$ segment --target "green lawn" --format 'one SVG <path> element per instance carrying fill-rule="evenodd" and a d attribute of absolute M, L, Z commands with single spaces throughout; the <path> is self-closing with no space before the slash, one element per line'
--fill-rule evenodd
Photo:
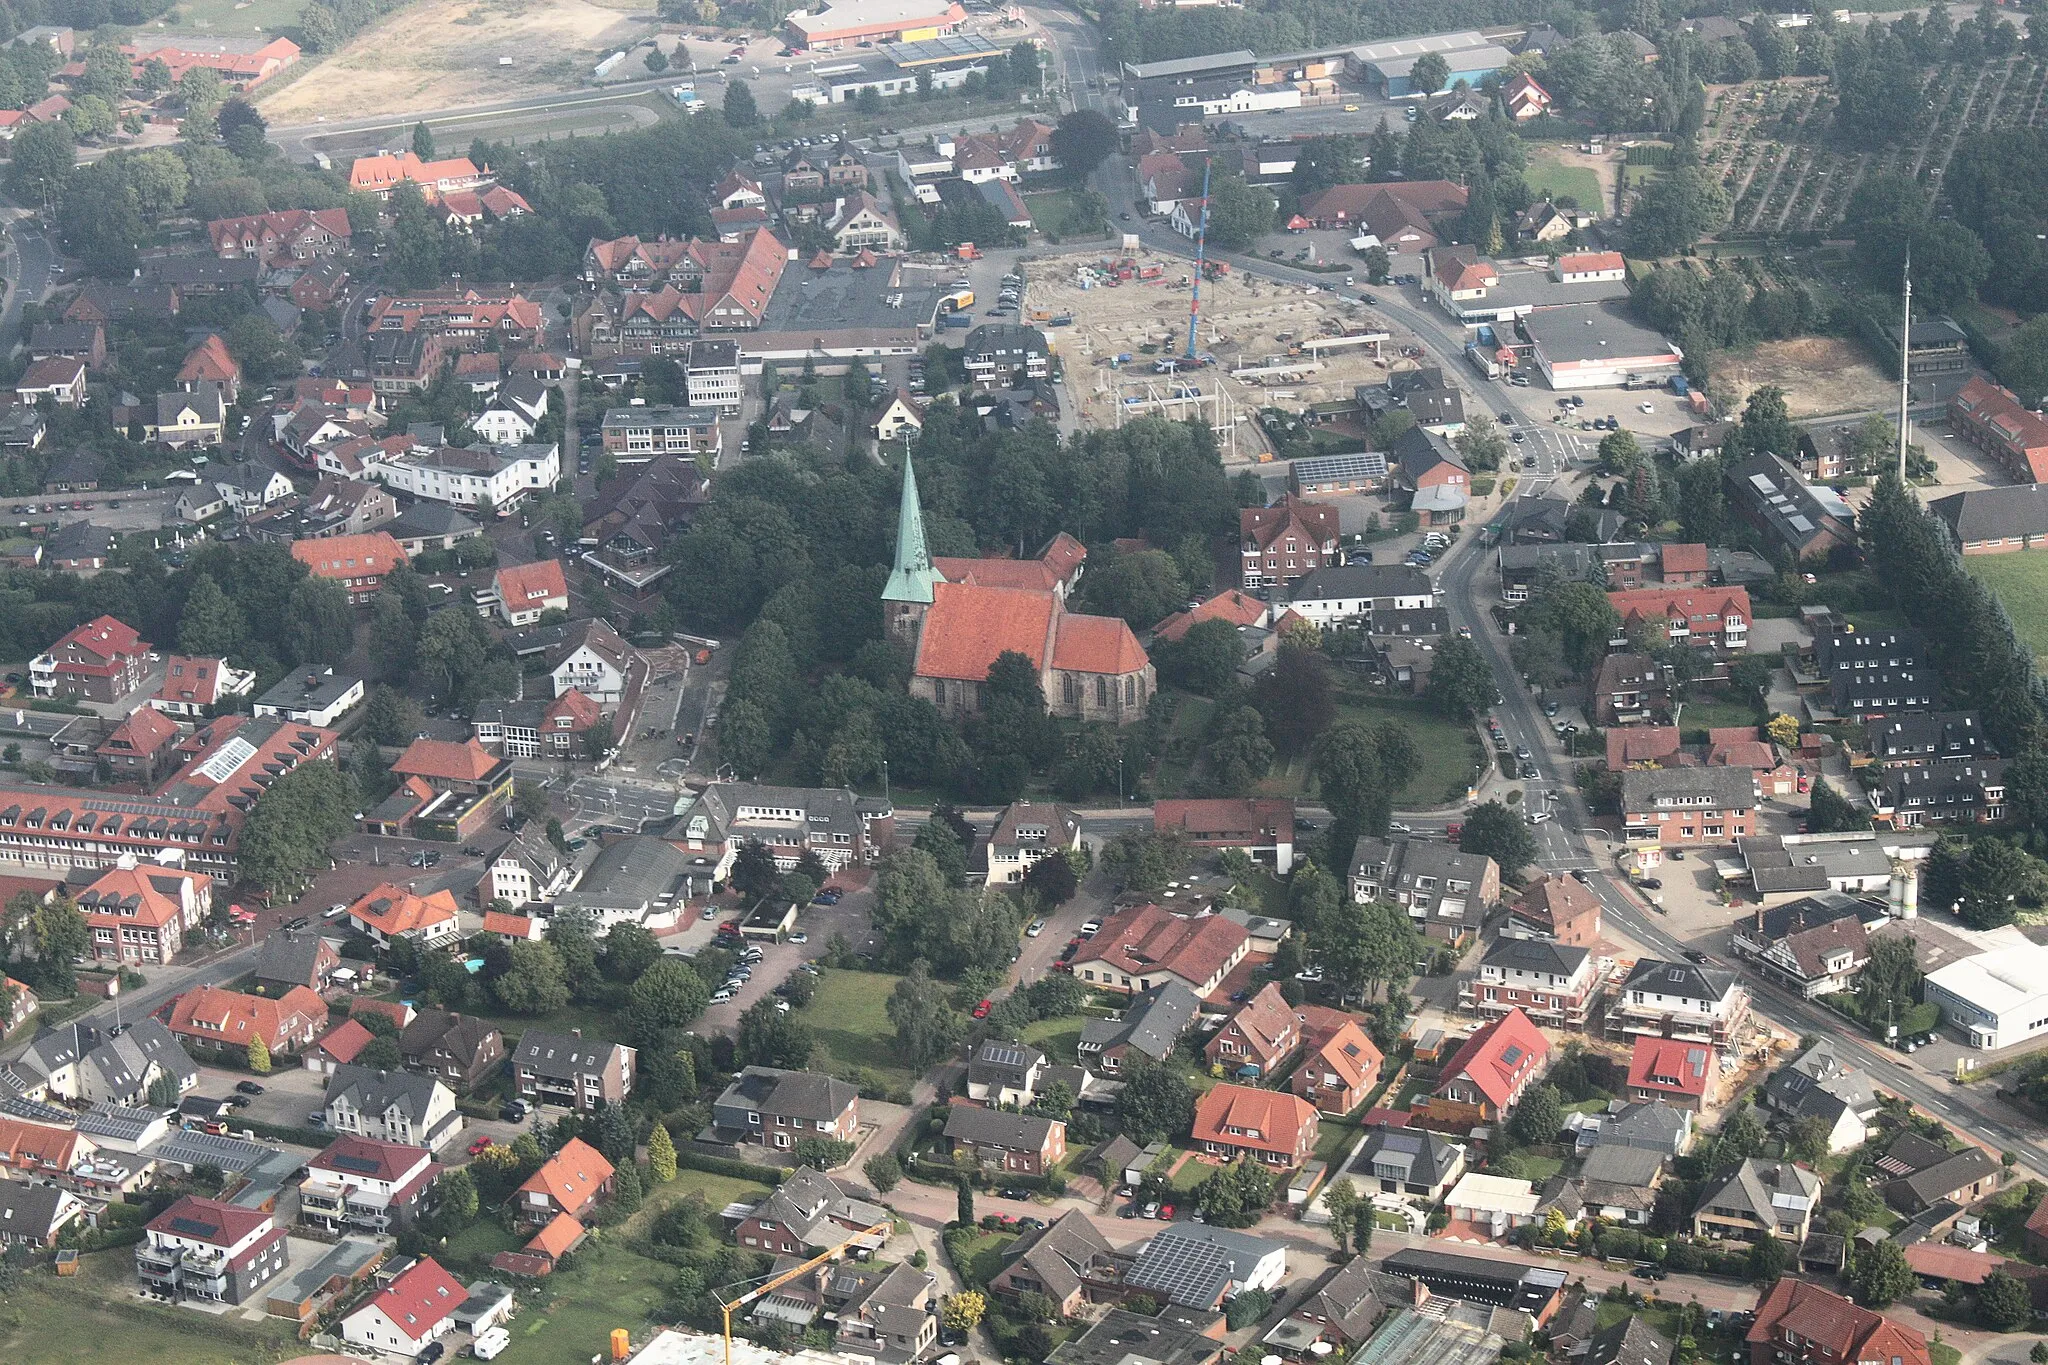
<path fill-rule="evenodd" d="M 281 27 L 296 26 L 305 0 L 242 0 L 243 7 L 238 8 L 237 0 L 180 0 L 165 16 L 170 26 L 200 29 L 210 35 L 230 36 L 251 34 L 260 28 L 268 36 Z"/>
<path fill-rule="evenodd" d="M 1477 752 L 1474 731 L 1442 716 L 1420 699 L 1371 697 L 1346 692 L 1338 704 L 1338 719 L 1374 724 L 1390 722 L 1408 734 L 1420 751 L 1422 762 L 1416 775 L 1395 798 L 1396 810 L 1434 809 L 1461 801 L 1473 775 Z M 1303 797 L 1311 794 L 1312 780 L 1305 757 L 1278 768 L 1260 787 L 1266 795 Z"/>
<path fill-rule="evenodd" d="M 1518 1157 L 1523 1178 L 1540 1187 L 1543 1183 L 1561 1170 L 1563 1162 L 1560 1158 L 1552 1156 L 1539 1156 L 1523 1154 Z"/>
<path fill-rule="evenodd" d="M 833 1070 L 841 1073 L 863 1068 L 893 1088 L 910 1089 L 915 1079 L 895 1052 L 894 1029 L 886 1015 L 886 1002 L 899 978 L 891 974 L 834 969 L 825 973 L 810 1004 L 801 1011 L 801 1017 L 812 1029 Z"/>
<path fill-rule="evenodd" d="M 987 1281 L 1002 1270 L 1002 1253 L 1016 1238 L 1016 1234 L 982 1231 L 972 1238 L 960 1243 L 956 1267 L 967 1282 L 985 1285 Z"/>
<path fill-rule="evenodd" d="M 505 1230 L 491 1218 L 483 1218 L 468 1228 L 449 1238 L 448 1252 L 451 1259 L 464 1258 L 486 1262 L 500 1251 L 516 1249 L 524 1244 L 527 1238 Z"/>
<path fill-rule="evenodd" d="M 46 1267 L 24 1273 L 22 1284 L 9 1295 L 0 1317 L 0 1359 L 15 1365 L 97 1365 L 110 1360 L 147 1360 L 153 1365 L 220 1365 L 224 1362 L 272 1362 L 304 1354 L 292 1330 L 279 1318 L 259 1324 L 226 1323 L 230 1336 L 223 1336 L 221 1320 L 187 1310 L 146 1307 L 135 1300 L 133 1250 L 124 1246 L 85 1256 L 78 1277 L 59 1281 Z"/>
<path fill-rule="evenodd" d="M 500 1359 L 510 1365 L 557 1365 L 561 1361 L 585 1359 L 606 1352 L 611 1329 L 624 1326 L 639 1333 L 668 1296 L 668 1287 L 676 1278 L 675 1268 L 636 1254 L 614 1235 L 598 1232 L 578 1251 L 569 1267 L 548 1278 L 551 1301 L 541 1308 L 527 1309 L 510 1326 L 512 1341 Z"/>
<path fill-rule="evenodd" d="M 755 1182 L 724 1175 L 684 1168 L 679 1170 L 675 1180 L 666 1184 L 654 1183 L 648 1191 L 643 1205 L 627 1223 L 629 1230 L 639 1231 L 642 1226 L 651 1223 L 671 1202 L 701 1194 L 713 1216 L 728 1205 L 737 1202 L 757 1202 L 771 1191 L 766 1180 L 775 1173 L 764 1171 L 764 1182 Z"/>
<path fill-rule="evenodd" d="M 1098 216 L 1091 221 L 1084 208 L 1078 190 L 1059 190 L 1022 195 L 1035 226 L 1041 233 L 1062 238 L 1106 235 L 1108 223 Z"/>
<path fill-rule="evenodd" d="M 1552 159 L 1538 156 L 1530 158 L 1523 177 L 1531 192 L 1536 198 L 1569 196 L 1588 211 L 1598 211 L 1604 202 L 1599 177 L 1590 169 L 1579 166 L 1569 166 Z"/>
<path fill-rule="evenodd" d="M 1757 709 L 1748 703 L 1696 695 L 1684 703 L 1679 719 L 1681 731 L 1705 730 L 1715 728 L 1754 727 L 1757 722 Z"/>
<path fill-rule="evenodd" d="M 1190 1155 L 1169 1180 L 1169 1188 L 1177 1192 L 1186 1193 L 1191 1192 L 1204 1183 L 1216 1172 L 1217 1168 L 1201 1162 Z"/>
<path fill-rule="evenodd" d="M 1358 1124 L 1349 1120 L 1335 1119 L 1326 1114 L 1321 1116 L 1314 1156 L 1333 1167 L 1346 1156 L 1362 1131 Z"/>
<path fill-rule="evenodd" d="M 1057 1064 L 1073 1064 L 1078 1060 L 1077 1045 L 1086 1020 L 1079 1016 L 1062 1016 L 1033 1022 L 1022 1030 L 1019 1041 L 1038 1048 Z"/>
<path fill-rule="evenodd" d="M 2048 656 L 2048 555 L 2028 551 L 2014 554 L 1969 556 L 1963 560 L 1966 569 L 2000 597 L 2021 639 L 2035 651 L 2037 658 Z"/>

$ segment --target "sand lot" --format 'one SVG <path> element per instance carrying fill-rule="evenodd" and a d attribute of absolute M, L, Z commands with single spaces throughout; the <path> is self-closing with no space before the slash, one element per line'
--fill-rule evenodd
<path fill-rule="evenodd" d="M 1199 407 L 1125 410 L 1162 411 L 1171 418 L 1204 414 L 1219 425 L 1238 425 L 1237 457 L 1256 458 L 1265 448 L 1253 419 L 1257 409 L 1270 403 L 1295 412 L 1317 402 L 1350 398 L 1356 385 L 1384 381 L 1389 361 L 1399 362 L 1400 333 L 1381 345 L 1377 361 L 1371 344 L 1329 351 L 1319 363 L 1307 354 L 1289 356 L 1289 348 L 1316 337 L 1391 330 L 1384 319 L 1362 304 L 1333 294 L 1236 276 L 1202 284 L 1198 350 L 1214 354 L 1218 363 L 1184 380 L 1210 400 Z M 1100 250 L 1039 259 L 1029 266 L 1028 308 L 1075 316 L 1075 325 L 1047 332 L 1066 362 L 1068 392 L 1080 399 L 1087 423 L 1114 427 L 1120 403 L 1145 396 L 1148 382 L 1162 396 L 1174 390 L 1174 377 L 1152 375 L 1153 361 L 1184 351 L 1189 311 L 1188 264 L 1183 258 L 1138 254 L 1137 263 L 1163 265 L 1162 281 L 1081 289 L 1076 277 L 1106 256 Z M 1282 374 L 1230 377 L 1231 369 L 1276 368 Z M 1124 353 L 1133 359 L 1115 370 L 1107 362 Z M 1223 412 L 1215 411 L 1214 395 L 1221 386 Z"/>
<path fill-rule="evenodd" d="M 304 75 L 257 96 L 262 111 L 272 123 L 290 124 L 420 112 L 466 104 L 514 98 L 576 86 L 604 56 L 653 31 L 654 0 L 421 0 L 362 33 L 338 53 L 319 60 Z M 500 56 L 513 58 L 512 66 L 499 66 Z"/>
<path fill-rule="evenodd" d="M 1774 384 L 1784 389 L 1790 415 L 1795 418 L 1881 409 L 1896 401 L 1896 381 L 1886 377 L 1854 342 L 1830 337 L 1812 337 L 1762 343 L 1745 351 L 1715 356 L 1711 376 L 1715 391 L 1739 405 L 1753 388 Z"/>

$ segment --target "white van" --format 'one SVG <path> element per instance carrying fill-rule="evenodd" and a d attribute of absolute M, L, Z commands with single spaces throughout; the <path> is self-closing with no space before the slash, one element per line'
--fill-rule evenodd
<path fill-rule="evenodd" d="M 491 1360 L 503 1352 L 509 1344 L 510 1338 L 506 1329 L 502 1327 L 493 1327 L 476 1337 L 469 1351 L 478 1360 Z"/>

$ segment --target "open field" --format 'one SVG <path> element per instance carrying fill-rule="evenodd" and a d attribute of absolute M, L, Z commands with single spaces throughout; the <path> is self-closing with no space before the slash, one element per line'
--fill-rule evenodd
<path fill-rule="evenodd" d="M 274 125 L 405 113 L 513 98 L 574 86 L 604 55 L 648 34 L 655 5 L 646 0 L 420 0 L 361 33 L 339 52 L 271 93 L 257 92 L 262 112 Z M 512 66 L 500 67 L 499 56 L 513 57 Z M 389 145 L 403 145 L 404 138 L 395 134 Z"/>
<path fill-rule="evenodd" d="M 1089 220 L 1082 209 L 1079 192 L 1072 190 L 1057 190 L 1023 195 L 1024 201 L 1039 232 L 1065 239 L 1106 236 L 1106 224 L 1102 219 Z"/>
<path fill-rule="evenodd" d="M 1175 417 L 1206 415 L 1220 427 L 1236 430 L 1236 459 L 1259 459 L 1265 447 L 1252 422 L 1236 423 L 1235 418 L 1276 402 L 1292 410 L 1331 399 L 1349 399 L 1357 384 L 1383 382 L 1387 368 L 1366 344 L 1331 351 L 1319 366 L 1306 355 L 1289 357 L 1288 348 L 1317 337 L 1391 330 L 1384 319 L 1363 304 L 1328 293 L 1236 275 L 1202 285 L 1199 349 L 1214 354 L 1219 364 L 1182 382 L 1206 395 L 1224 394 L 1223 411 L 1201 398 L 1126 410 Z M 1170 399 L 1173 380 L 1152 375 L 1153 358 L 1177 355 L 1185 345 L 1189 304 L 1186 261 L 1140 252 L 1137 263 L 1164 267 L 1161 280 L 1082 290 L 1079 269 L 1104 259 L 1098 248 L 1052 257 L 1031 266 L 1030 306 L 1075 316 L 1078 324 L 1051 334 L 1066 364 L 1069 392 L 1080 399 L 1084 424 L 1115 426 L 1120 402 L 1145 399 L 1147 388 Z M 1228 370 L 1269 361 L 1289 374 L 1229 379 Z M 1108 362 L 1124 353 L 1133 359 L 1114 370 Z"/>
<path fill-rule="evenodd" d="M 1609 183 L 1592 167 L 1593 158 L 1577 152 L 1560 149 L 1532 156 L 1524 173 L 1524 179 L 1532 194 L 1539 198 L 1570 196 L 1581 208 L 1597 212 L 1612 199 L 1605 187 Z"/>
<path fill-rule="evenodd" d="M 210 36 L 224 37 L 256 33 L 273 33 L 280 28 L 296 24 L 306 0 L 181 0 L 164 15 L 168 29 L 192 29 Z"/>
<path fill-rule="evenodd" d="M 888 1086 L 909 1089 L 914 1079 L 897 1055 L 894 1042 L 895 1031 L 886 1014 L 886 1002 L 899 978 L 889 974 L 834 969 L 826 971 L 812 1000 L 799 1015 L 812 1028 L 821 1050 L 827 1054 L 830 1070 L 843 1074 L 857 1068 L 867 1070 Z"/>
<path fill-rule="evenodd" d="M 1784 389 L 1790 414 L 1794 419 L 1837 413 L 1883 410 L 1896 399 L 1895 381 L 1884 375 L 1852 340 L 1817 336 L 1761 343 L 1745 350 L 1717 353 L 1713 359 L 1712 385 L 1717 393 L 1727 394 L 1730 410 L 1738 406 L 1754 388 L 1774 384 Z"/>
<path fill-rule="evenodd" d="M 1969 556 L 1962 561 L 1966 569 L 1999 595 L 2021 639 L 2035 651 L 2038 659 L 2048 659 L 2048 555 L 2035 550 L 2011 554 Z"/>
<path fill-rule="evenodd" d="M 135 1298 L 133 1249 L 121 1246 L 84 1257 L 79 1277 L 59 1281 L 46 1269 L 25 1273 L 23 1284 L 10 1295 L 0 1317 L 0 1357 L 13 1365 L 95 1365 L 108 1360 L 146 1360 L 155 1365 L 245 1365 L 282 1360 L 304 1353 L 287 1323 L 277 1318 L 257 1325 L 234 1319 L 224 1321 L 190 1310 L 145 1307 Z"/>

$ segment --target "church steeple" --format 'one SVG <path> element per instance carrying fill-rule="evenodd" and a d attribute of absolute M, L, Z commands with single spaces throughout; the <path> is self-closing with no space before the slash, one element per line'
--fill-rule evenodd
<path fill-rule="evenodd" d="M 891 619 L 922 614 L 920 609 L 934 602 L 934 585 L 942 579 L 932 565 L 928 549 L 916 480 L 909 451 L 906 446 L 894 564 L 882 594 L 884 603 L 900 604 Z"/>

